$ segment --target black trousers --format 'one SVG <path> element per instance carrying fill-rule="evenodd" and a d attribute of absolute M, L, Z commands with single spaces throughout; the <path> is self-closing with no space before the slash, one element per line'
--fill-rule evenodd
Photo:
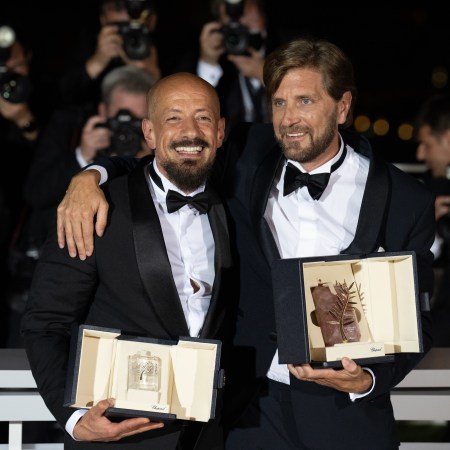
<path fill-rule="evenodd" d="M 297 450 L 301 449 L 296 431 L 296 427 L 293 419 L 291 398 L 290 393 L 290 386 L 267 379 L 263 384 L 259 393 L 246 410 L 237 424 L 228 434 L 225 445 L 226 450 Z"/>
<path fill-rule="evenodd" d="M 322 441 L 321 448 L 303 444 L 298 434 L 298 425 L 295 420 L 292 401 L 291 386 L 267 379 L 263 384 L 261 389 L 237 423 L 228 433 L 225 443 L 225 450 L 318 450 L 342 448 L 339 444 L 339 437 L 330 440 L 325 446 L 322 439 L 317 441 Z M 378 450 L 398 450 L 398 445 L 388 449 L 384 448 Z M 363 442 L 361 448 L 365 448 Z M 316 432 L 311 429 L 311 433 Z"/>

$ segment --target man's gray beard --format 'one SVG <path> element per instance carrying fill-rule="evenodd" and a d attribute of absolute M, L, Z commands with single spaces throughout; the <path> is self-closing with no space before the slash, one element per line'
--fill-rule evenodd
<path fill-rule="evenodd" d="M 281 139 L 277 139 L 286 158 L 301 163 L 308 163 L 315 160 L 327 150 L 334 138 L 336 131 L 336 115 L 334 112 L 324 133 L 320 135 L 315 139 L 310 134 L 311 140 L 310 146 L 302 148 L 298 142 L 293 142 L 286 145 L 284 143 Z"/>
<path fill-rule="evenodd" d="M 198 166 L 198 162 L 187 160 L 182 161 L 181 163 L 168 160 L 164 161 L 161 161 L 161 165 L 168 175 L 169 180 L 174 184 L 182 191 L 188 193 L 195 190 L 204 183 L 205 183 L 213 165 L 213 160 L 202 166 Z"/>

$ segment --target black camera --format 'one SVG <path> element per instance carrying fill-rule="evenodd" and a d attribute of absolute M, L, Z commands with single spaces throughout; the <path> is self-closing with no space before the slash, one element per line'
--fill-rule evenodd
<path fill-rule="evenodd" d="M 129 22 L 116 22 L 113 24 L 118 26 L 118 33 L 123 37 L 123 47 L 126 54 L 131 60 L 142 60 L 149 56 L 150 52 L 151 42 L 150 32 L 145 25 L 131 21 Z"/>
<path fill-rule="evenodd" d="M 27 101 L 31 93 L 32 88 L 30 80 L 27 76 L 21 75 L 11 71 L 2 71 L 3 67 L 2 68 L 0 64 L 0 96 L 4 99 L 11 103 L 23 103 Z"/>
<path fill-rule="evenodd" d="M 27 76 L 19 74 L 8 69 L 7 62 L 11 55 L 11 49 L 16 39 L 14 30 L 8 26 L 2 26 L 0 29 L 0 96 L 4 99 L 11 103 L 22 103 L 28 100 L 31 93 L 32 86 L 30 80 Z"/>
<path fill-rule="evenodd" d="M 263 35 L 259 32 L 251 32 L 248 27 L 240 24 L 239 20 L 243 13 L 244 0 L 227 0 L 225 3 L 226 9 L 226 13 L 230 18 L 230 22 L 221 29 L 224 37 L 224 46 L 227 53 L 237 55 L 250 55 L 247 48 L 251 47 L 258 50 L 263 46 Z"/>
<path fill-rule="evenodd" d="M 148 17 L 152 14 L 150 5 L 147 0 L 126 0 L 125 5 L 130 18 L 130 22 L 114 22 L 114 25 L 118 25 L 118 33 L 123 37 L 123 48 L 128 57 L 133 60 L 142 60 L 149 56 L 152 43 L 152 39 L 151 34 L 146 24 Z"/>
<path fill-rule="evenodd" d="M 131 156 L 135 156 L 141 150 L 143 137 L 142 128 L 142 120 L 135 117 L 126 109 L 122 109 L 112 118 L 108 119 L 106 123 L 98 126 L 107 127 L 112 133 L 110 146 L 103 152 L 108 155 Z"/>

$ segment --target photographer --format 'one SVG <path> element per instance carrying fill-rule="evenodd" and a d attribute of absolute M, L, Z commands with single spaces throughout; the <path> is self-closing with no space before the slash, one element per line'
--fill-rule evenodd
<path fill-rule="evenodd" d="M 157 22 L 157 16 L 154 0 L 100 0 L 99 27 L 98 34 L 86 29 L 80 29 L 79 38 L 74 40 L 74 49 L 67 54 L 66 67 L 59 86 L 62 105 L 77 105 L 96 104 L 100 99 L 100 89 L 101 83 L 106 74 L 114 68 L 124 65 L 129 65 L 145 70 L 156 82 L 161 76 L 157 49 L 155 45 L 154 33 Z"/>
<path fill-rule="evenodd" d="M 270 122 L 270 117 L 262 80 L 262 69 L 266 55 L 280 43 L 274 38 L 273 34 L 269 35 L 265 8 L 262 0 L 242 0 L 238 1 L 224 0 L 212 0 L 211 4 L 213 17 L 217 19 L 207 23 L 203 26 L 199 39 L 199 50 L 194 54 L 185 56 L 179 70 L 185 70 L 199 75 L 215 87 L 219 95 L 223 113 L 227 120 L 227 132 L 237 123 L 244 121 L 249 122 Z"/>
<path fill-rule="evenodd" d="M 39 93 L 39 83 L 36 83 L 36 73 L 31 70 L 32 54 L 29 39 L 23 28 L 12 22 L 0 23 L 0 147 L 1 151 L 0 180 L 0 267 L 3 278 L 2 288 L 0 294 L 0 314 L 4 321 L 8 316 L 7 311 L 11 302 L 11 297 L 10 293 L 15 274 L 9 259 L 11 248 L 15 244 L 14 240 L 17 230 L 20 226 L 26 207 L 23 192 L 23 187 L 39 134 L 38 122 L 42 123 L 45 116 L 40 108 L 35 108 L 36 104 L 34 94 Z M 2 347 L 11 346 L 6 337 L 8 328 L 2 324 L 0 334 L 0 343 Z M 11 168 L 19 166 L 23 168 L 11 177 Z"/>
<path fill-rule="evenodd" d="M 437 228 L 436 238 L 432 250 L 435 256 L 436 291 L 432 303 L 432 312 L 434 323 L 434 345 L 438 347 L 450 346 L 450 206 L 450 95 L 438 95 L 429 98 L 421 107 L 417 115 L 415 123 L 415 131 L 418 144 L 416 155 L 417 160 L 425 163 L 427 170 L 423 178 L 424 183 L 429 186 L 436 196 L 435 205 L 435 212 Z"/>
<path fill-rule="evenodd" d="M 146 94 L 155 81 L 144 70 L 129 66 L 124 66 L 115 69 L 106 76 L 102 84 L 102 99 L 98 104 L 96 111 L 73 107 L 55 112 L 43 133 L 30 169 L 30 173 L 25 188 L 25 193 L 27 200 L 35 212 L 39 212 L 39 216 L 45 216 L 45 220 L 38 226 L 31 229 L 35 241 L 41 242 L 45 236 L 48 220 L 54 212 L 54 208 L 62 198 L 69 180 L 79 170 L 103 154 L 128 154 L 139 157 L 151 152 L 143 139 L 140 123 L 146 114 Z"/>
<path fill-rule="evenodd" d="M 130 66 L 125 66 L 112 70 L 104 79 L 102 85 L 102 99 L 95 112 L 78 107 L 56 111 L 43 131 L 33 159 L 25 185 L 25 196 L 29 209 L 29 213 L 19 236 L 16 251 L 16 282 L 12 289 L 15 304 L 9 313 L 11 326 L 8 340 L 20 348 L 21 342 L 17 326 L 24 308 L 33 271 L 52 220 L 54 219 L 56 207 L 63 196 L 69 179 L 83 167 L 103 154 L 128 154 L 140 157 L 151 152 L 143 139 L 141 121 L 147 114 L 146 97 L 148 91 L 154 82 L 146 71 Z"/>

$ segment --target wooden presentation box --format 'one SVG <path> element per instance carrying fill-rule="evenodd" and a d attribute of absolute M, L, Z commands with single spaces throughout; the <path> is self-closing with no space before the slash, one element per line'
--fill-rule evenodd
<path fill-rule="evenodd" d="M 116 418 L 147 417 L 162 421 L 185 420 L 205 422 L 215 417 L 217 390 L 223 386 L 224 375 L 220 367 L 221 342 L 216 340 L 204 340 L 187 337 L 174 341 L 169 341 L 121 334 L 120 330 L 80 325 L 77 340 L 72 341 L 66 389 L 65 406 L 79 408 L 90 408 L 102 399 L 115 398 L 115 406 L 107 410 L 107 416 Z"/>
<path fill-rule="evenodd" d="M 360 258 L 349 255 L 287 259 L 275 260 L 272 269 L 279 363 L 309 363 L 317 367 L 338 367 L 342 357 L 346 356 L 362 363 L 386 362 L 393 359 L 394 353 L 423 352 L 422 342 L 420 306 L 418 289 L 416 256 L 414 252 L 372 253 Z"/>

